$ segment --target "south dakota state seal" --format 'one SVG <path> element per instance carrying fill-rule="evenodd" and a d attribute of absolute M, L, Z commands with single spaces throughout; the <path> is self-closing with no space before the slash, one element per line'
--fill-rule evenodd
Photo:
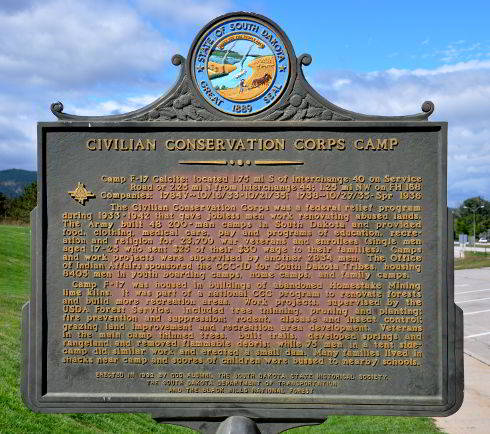
<path fill-rule="evenodd" d="M 290 75 L 291 62 L 288 48 L 280 31 L 267 22 L 251 14 L 240 14 L 223 18 L 206 29 L 194 46 L 191 58 L 191 73 L 196 87 L 204 99 L 214 108 L 228 114 L 238 116 L 252 115 L 266 109 L 276 102 L 287 87 Z"/>

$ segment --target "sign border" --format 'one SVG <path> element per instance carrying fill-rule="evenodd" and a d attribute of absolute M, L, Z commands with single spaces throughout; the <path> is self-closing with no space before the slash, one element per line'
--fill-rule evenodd
<path fill-rule="evenodd" d="M 284 421 L 301 421 L 322 420 L 328 414 L 412 415 L 429 416 L 445 416 L 456 412 L 462 404 L 463 394 L 463 317 L 461 309 L 454 304 L 454 290 L 451 218 L 447 211 L 446 184 L 447 162 L 447 122 L 420 122 L 392 121 L 376 122 L 368 121 L 315 123 L 293 122 L 284 123 L 270 122 L 242 122 L 214 122 L 192 123 L 156 122 L 147 123 L 137 122 L 73 122 L 69 123 L 47 122 L 38 124 L 38 207 L 32 212 L 32 239 L 31 250 L 32 288 L 31 301 L 23 306 L 24 366 L 21 390 L 25 404 L 34 411 L 70 413 L 76 410 L 86 412 L 147 412 L 166 421 L 204 420 L 222 418 L 232 415 L 241 415 L 260 420 L 280 419 Z M 325 129 L 349 130 L 380 129 L 419 131 L 438 131 L 438 181 L 439 186 L 437 212 L 439 235 L 439 252 L 438 265 L 442 289 L 440 303 L 441 319 L 438 325 L 438 331 L 443 339 L 441 353 L 445 360 L 440 368 L 441 382 L 444 389 L 439 402 L 423 404 L 424 399 L 416 399 L 417 403 L 397 402 L 387 397 L 385 404 L 361 402 L 349 398 L 340 404 L 336 397 L 329 402 L 308 404 L 289 402 L 287 394 L 281 403 L 243 403 L 236 399 L 225 402 L 197 402 L 195 397 L 188 402 L 176 400 L 145 402 L 142 396 L 132 396 L 133 401 L 120 401 L 112 394 L 101 394 L 95 399 L 83 394 L 70 394 L 71 399 L 65 394 L 46 394 L 46 348 L 47 338 L 45 301 L 47 296 L 46 279 L 46 251 L 47 229 L 44 225 L 47 217 L 46 182 L 46 134 L 51 131 L 74 131 L 87 129 L 102 131 L 123 129 L 127 131 L 132 128 L 143 130 L 205 130 L 248 129 L 274 131 L 288 129 L 320 130 Z"/>

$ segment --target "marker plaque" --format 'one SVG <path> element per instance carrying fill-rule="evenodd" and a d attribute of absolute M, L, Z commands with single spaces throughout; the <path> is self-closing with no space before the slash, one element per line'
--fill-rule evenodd
<path fill-rule="evenodd" d="M 309 54 L 297 57 L 285 33 L 268 18 L 249 13 L 232 13 L 213 20 L 197 36 L 186 59 L 175 55 L 172 62 L 182 70 L 174 89 L 147 107 L 123 115 L 84 117 L 64 113 L 61 102 L 51 106 L 59 121 L 38 124 L 38 206 L 32 216 L 32 296 L 24 308 L 24 369 L 22 391 L 25 402 L 33 410 L 43 412 L 149 412 L 156 418 L 205 430 L 232 415 L 250 418 L 266 431 L 320 421 L 330 414 L 449 415 L 461 406 L 463 383 L 462 340 L 462 312 L 454 305 L 451 226 L 448 222 L 446 195 L 447 123 L 428 121 L 434 105 L 425 101 L 419 114 L 395 117 L 361 115 L 335 106 L 313 90 L 301 72 L 311 61 Z"/>

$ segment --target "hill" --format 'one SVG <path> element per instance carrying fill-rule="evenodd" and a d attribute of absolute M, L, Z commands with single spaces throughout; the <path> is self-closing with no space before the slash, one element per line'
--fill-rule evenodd
<path fill-rule="evenodd" d="M 23 193 L 24 187 L 28 185 L 37 180 L 37 172 L 19 169 L 9 169 L 0 171 L 0 192 L 11 198 L 19 196 Z"/>

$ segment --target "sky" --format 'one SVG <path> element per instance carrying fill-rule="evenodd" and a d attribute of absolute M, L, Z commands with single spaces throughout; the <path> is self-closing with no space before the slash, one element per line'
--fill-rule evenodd
<path fill-rule="evenodd" d="M 256 12 L 272 19 L 286 32 L 297 54 L 310 53 L 314 62 L 304 70 L 311 85 L 328 100 L 348 110 L 373 115 L 404 115 L 421 112 L 420 107 L 425 100 L 434 101 L 435 111 L 429 120 L 449 122 L 448 179 L 448 204 L 457 207 L 465 198 L 481 196 L 490 201 L 490 2 L 486 0 L 464 2 L 432 0 L 403 2 L 390 0 L 303 1 L 255 0 L 245 1 L 213 0 L 0 0 L 0 170 L 12 168 L 36 170 L 36 122 L 57 120 L 50 111 L 50 104 L 59 100 L 63 102 L 65 112 L 83 115 L 101 115 L 121 113 L 143 107 L 168 91 L 177 77 L 177 69 L 170 61 L 173 54 L 186 56 L 196 34 L 212 19 L 224 13 L 236 11 Z"/>

